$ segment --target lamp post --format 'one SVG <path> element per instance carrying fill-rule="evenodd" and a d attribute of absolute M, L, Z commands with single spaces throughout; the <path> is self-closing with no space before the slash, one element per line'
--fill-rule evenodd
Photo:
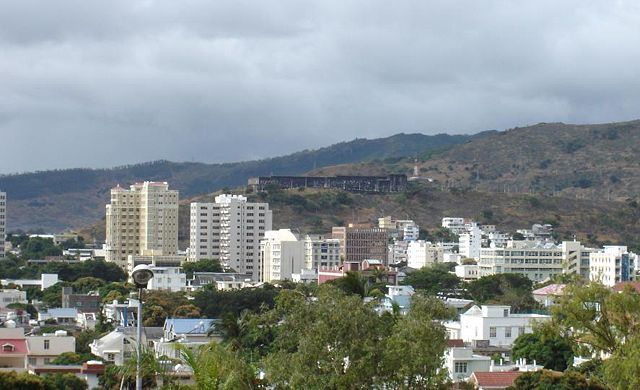
<path fill-rule="evenodd" d="M 136 376 L 136 390 L 142 390 L 141 357 L 142 359 L 142 290 L 147 287 L 148 282 L 152 279 L 154 275 L 152 270 L 145 264 L 140 264 L 133 268 L 131 276 L 135 285 L 138 289 L 138 298 L 137 321 L 137 353 Z"/>

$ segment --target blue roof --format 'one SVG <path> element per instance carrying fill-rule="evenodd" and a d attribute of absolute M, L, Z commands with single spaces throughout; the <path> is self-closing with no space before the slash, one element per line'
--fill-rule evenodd
<path fill-rule="evenodd" d="M 212 319 L 181 319 L 167 318 L 165 321 L 165 330 L 171 330 L 177 334 L 203 334 L 207 333 L 216 320 Z"/>
<path fill-rule="evenodd" d="M 71 317 L 75 318 L 77 315 L 77 309 L 75 308 L 51 308 L 46 312 L 51 316 L 60 318 L 63 317 Z"/>

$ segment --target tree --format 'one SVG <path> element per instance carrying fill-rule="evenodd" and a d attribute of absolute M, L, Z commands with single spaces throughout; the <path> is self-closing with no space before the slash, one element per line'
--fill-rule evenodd
<path fill-rule="evenodd" d="M 201 316 L 200 310 L 196 306 L 192 304 L 188 304 L 186 305 L 182 305 L 176 308 L 173 314 L 173 318 L 200 318 Z"/>
<path fill-rule="evenodd" d="M 462 281 L 454 274 L 450 273 L 447 265 L 443 264 L 435 264 L 430 267 L 425 267 L 412 273 L 408 274 L 403 283 L 407 285 L 411 285 L 414 289 L 423 291 L 429 295 L 445 294 L 446 295 L 453 295 L 460 286 Z"/>
<path fill-rule="evenodd" d="M 56 389 L 73 390 L 84 390 L 88 389 L 88 385 L 86 381 L 80 378 L 73 374 L 61 374 L 57 374 L 49 375 L 44 376 L 45 387 L 52 390 Z"/>
<path fill-rule="evenodd" d="M 574 355 L 573 352 L 573 345 L 569 339 L 560 333 L 557 326 L 551 323 L 548 323 L 539 325 L 535 328 L 533 333 L 520 335 L 514 342 L 512 350 L 512 355 L 514 359 L 524 358 L 530 362 L 535 360 L 538 364 L 542 364 L 547 369 L 558 371 L 565 371 L 572 363 Z"/>
<path fill-rule="evenodd" d="M 64 352 L 56 357 L 50 364 L 57 365 L 79 365 L 90 360 L 100 360 L 98 357 L 90 353 Z"/>
<path fill-rule="evenodd" d="M 257 383 L 256 376 L 253 369 L 248 365 L 244 361 L 237 353 L 215 342 L 213 342 L 194 350 L 179 346 L 183 360 L 193 371 L 193 375 L 195 383 L 197 389 L 218 390 L 246 389 L 248 390 L 257 388 Z"/>
<path fill-rule="evenodd" d="M 564 374 L 557 372 L 546 370 L 539 370 L 541 371 L 527 372 L 523 373 L 515 380 L 514 385 L 509 387 L 508 390 L 606 390 L 607 388 L 595 381 L 588 380 L 585 376 L 575 371 L 571 371 Z"/>
<path fill-rule="evenodd" d="M 498 274 L 482 277 L 469 283 L 467 289 L 472 299 L 481 304 L 501 304 L 511 306 L 514 312 L 531 310 L 538 307 L 537 302 L 533 299 L 532 290 L 533 286 L 532 281 L 525 276 L 518 274 L 505 273 L 507 274 Z"/>
<path fill-rule="evenodd" d="M 368 295 L 368 284 L 366 279 L 358 272 L 348 271 L 344 276 L 330 281 L 329 284 L 333 285 L 342 291 L 348 294 L 353 294 L 361 296 L 359 297 L 364 297 Z"/>
<path fill-rule="evenodd" d="M 202 259 L 195 262 L 185 262 L 182 267 L 188 278 L 192 277 L 194 272 L 222 272 L 224 271 L 219 261 L 215 259 Z"/>

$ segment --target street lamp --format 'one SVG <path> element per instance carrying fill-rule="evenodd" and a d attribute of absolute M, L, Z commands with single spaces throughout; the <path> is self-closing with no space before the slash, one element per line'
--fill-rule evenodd
<path fill-rule="evenodd" d="M 153 278 L 154 274 L 148 265 L 144 264 L 141 264 L 134 267 L 131 276 L 135 285 L 138 289 L 138 299 L 137 322 L 137 354 L 136 377 L 136 390 L 142 390 L 141 360 L 142 358 L 142 290 L 147 287 L 148 282 Z"/>

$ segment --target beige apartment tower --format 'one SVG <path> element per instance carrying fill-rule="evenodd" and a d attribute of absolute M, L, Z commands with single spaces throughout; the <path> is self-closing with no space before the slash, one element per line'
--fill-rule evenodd
<path fill-rule="evenodd" d="M 224 267 L 231 268 L 237 272 L 250 275 L 253 280 L 259 280 L 261 275 L 260 266 L 260 240 L 264 238 L 265 232 L 272 229 L 272 213 L 267 203 L 258 203 L 248 202 L 246 197 L 239 195 L 231 195 L 226 194 L 215 197 L 215 203 L 191 203 L 190 226 L 190 238 L 189 261 L 197 261 L 201 259 L 218 259 Z"/>
<path fill-rule="evenodd" d="M 178 191 L 170 190 L 167 182 L 145 182 L 132 185 L 129 190 L 117 186 L 111 190 L 111 203 L 106 206 L 106 260 L 117 264 L 126 270 L 128 255 L 176 255 L 178 248 Z"/>

